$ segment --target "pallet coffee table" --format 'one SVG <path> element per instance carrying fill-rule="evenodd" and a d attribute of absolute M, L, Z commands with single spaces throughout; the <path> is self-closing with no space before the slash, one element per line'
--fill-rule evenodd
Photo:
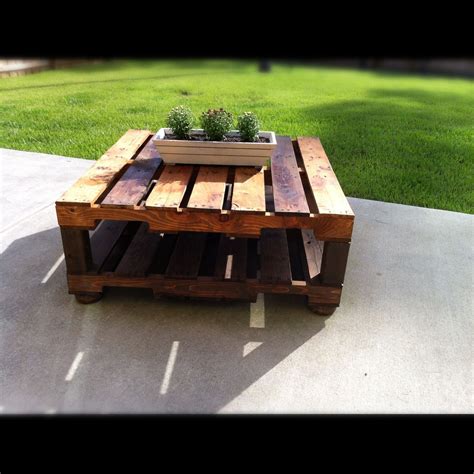
<path fill-rule="evenodd" d="M 261 168 L 193 165 L 164 165 L 151 140 L 152 132 L 145 130 L 129 130 L 68 190 L 56 201 L 56 210 L 64 247 L 69 292 L 82 304 L 98 301 L 106 287 L 138 287 L 151 289 L 156 296 L 167 295 L 188 297 L 255 301 L 258 293 L 298 294 L 307 296 L 309 307 L 318 314 L 329 315 L 339 305 L 353 227 L 354 215 L 318 138 L 302 138 L 292 141 L 290 137 L 279 136 L 270 166 Z"/>

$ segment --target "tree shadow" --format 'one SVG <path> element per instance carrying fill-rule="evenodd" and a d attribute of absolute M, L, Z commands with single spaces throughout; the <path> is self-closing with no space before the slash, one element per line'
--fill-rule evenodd
<path fill-rule="evenodd" d="M 50 270 L 62 253 L 59 229 L 54 228 L 15 240 L 0 256 L 2 317 L 0 321 L 2 341 L 0 352 L 3 366 L 0 403 L 6 413 L 70 412 L 175 413 L 213 413 L 219 411 L 324 328 L 326 318 L 317 317 L 307 308 L 303 296 L 265 296 L 263 306 L 258 303 L 252 307 L 249 303 L 185 302 L 170 299 L 154 300 L 150 290 L 110 289 L 101 301 L 92 305 L 80 305 L 67 291 L 64 261 L 54 271 Z M 250 327 L 251 311 L 264 311 L 265 327 Z M 82 352 L 82 358 L 72 380 L 65 380 L 73 362 Z"/>
<path fill-rule="evenodd" d="M 325 105 L 309 107 L 301 111 L 305 118 L 320 125 L 312 133 L 320 137 L 346 195 L 382 201 L 467 212 L 474 212 L 472 162 L 474 147 L 468 136 L 473 122 L 474 99 L 467 100 L 465 95 L 413 89 L 378 89 L 369 91 L 367 100 L 350 100 Z"/>

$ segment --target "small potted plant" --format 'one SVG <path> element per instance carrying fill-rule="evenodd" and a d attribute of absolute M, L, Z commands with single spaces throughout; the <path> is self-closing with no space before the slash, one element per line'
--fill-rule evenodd
<path fill-rule="evenodd" d="M 254 113 L 248 111 L 238 116 L 237 129 L 232 129 L 234 123 L 232 114 L 224 109 L 210 109 L 200 115 L 201 129 L 193 128 L 195 119 L 190 109 L 184 106 L 179 106 L 172 109 L 168 115 L 167 122 L 167 128 L 161 128 L 154 137 L 153 141 L 165 163 L 226 165 L 247 166 L 262 166 L 266 164 L 276 146 L 275 132 L 259 131 L 260 124 L 258 119 Z"/>

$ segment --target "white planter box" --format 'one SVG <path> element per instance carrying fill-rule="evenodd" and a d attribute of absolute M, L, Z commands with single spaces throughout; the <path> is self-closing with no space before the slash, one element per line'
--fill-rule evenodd
<path fill-rule="evenodd" d="M 260 131 L 258 135 L 269 139 L 270 143 L 246 142 L 230 142 L 187 140 L 178 140 L 164 139 L 165 134 L 170 134 L 172 129 L 166 128 L 161 128 L 152 139 L 161 157 L 165 163 L 172 164 L 196 164 L 219 165 L 248 166 L 262 166 L 266 165 L 272 154 L 277 144 L 274 132 L 264 131 Z M 233 130 L 226 135 L 227 137 L 238 136 L 239 132 Z M 190 133 L 197 132 L 203 132 L 203 129 L 193 129 Z"/>

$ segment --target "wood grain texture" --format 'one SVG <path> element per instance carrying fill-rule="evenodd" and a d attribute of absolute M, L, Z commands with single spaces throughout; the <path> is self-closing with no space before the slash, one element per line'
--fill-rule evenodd
<path fill-rule="evenodd" d="M 264 212 L 266 208 L 265 203 L 265 193 L 264 170 L 251 167 L 236 167 L 233 187 L 232 202 L 231 209 L 234 211 L 241 211 Z"/>
<path fill-rule="evenodd" d="M 297 141 L 301 154 L 304 165 L 318 209 L 319 214 L 328 214 L 354 216 L 354 214 L 340 185 L 319 139 L 311 137 L 298 137 Z"/>
<path fill-rule="evenodd" d="M 306 199 L 292 143 L 291 138 L 286 136 L 278 136 L 277 141 L 278 145 L 272 156 L 271 163 L 271 168 L 275 213 L 286 213 L 309 214 L 310 212 Z"/>
<path fill-rule="evenodd" d="M 61 234 L 66 266 L 68 274 L 73 273 L 86 273 L 92 266 L 92 258 L 89 234 L 87 230 L 81 230 L 61 228 Z"/>
<path fill-rule="evenodd" d="M 166 277 L 173 278 L 197 278 L 199 269 L 203 252 L 205 247 L 207 234 L 203 233 L 182 232 L 180 233 L 166 271 Z"/>
<path fill-rule="evenodd" d="M 322 284 L 332 286 L 342 285 L 344 280 L 349 251 L 350 247 L 350 243 L 342 242 L 325 242 L 324 247 L 321 265 L 321 273 L 320 277 Z"/>
<path fill-rule="evenodd" d="M 260 280 L 263 282 L 276 282 L 290 284 L 292 280 L 288 246 L 286 232 L 284 229 L 263 229 L 260 242 Z"/>
<path fill-rule="evenodd" d="M 187 207 L 189 208 L 213 210 L 221 210 L 223 205 L 228 171 L 228 167 L 216 166 L 201 166 L 198 173 Z"/>
<path fill-rule="evenodd" d="M 56 201 L 56 205 L 71 204 L 90 206 L 103 193 L 121 170 L 134 155 L 144 142 L 150 136 L 151 132 L 147 130 L 128 130 L 97 162 Z"/>
<path fill-rule="evenodd" d="M 233 281 L 241 281 L 246 280 L 247 258 L 247 239 L 243 238 L 229 238 L 222 233 L 218 249 L 214 275 L 217 280 L 229 279 Z M 231 261 L 230 275 L 227 271 L 227 267 L 229 262 L 229 256 L 232 256 Z"/>
<path fill-rule="evenodd" d="M 95 269 L 99 271 L 108 256 L 119 239 L 127 225 L 127 221 L 102 221 L 101 223 L 92 236 L 90 240 L 91 244 L 92 258 Z"/>
<path fill-rule="evenodd" d="M 133 208 L 136 205 L 138 205 L 145 194 L 152 179 L 162 161 L 152 141 L 150 140 L 113 187 L 101 202 L 101 206 L 121 206 Z"/>
<path fill-rule="evenodd" d="M 313 231 L 309 229 L 302 229 L 301 231 L 304 251 L 305 253 L 305 258 L 307 262 L 307 273 L 306 277 L 310 280 L 314 279 L 321 271 L 321 265 L 323 250 L 323 242 L 317 240 L 315 236 Z"/>
<path fill-rule="evenodd" d="M 178 165 L 176 166 L 165 166 L 155 186 L 148 197 L 145 206 L 149 208 L 177 209 L 180 205 L 188 185 L 192 173 L 193 167 L 185 165 L 184 166 Z"/>
<path fill-rule="evenodd" d="M 71 293 L 84 291 L 95 292 L 102 292 L 104 287 L 152 288 L 154 292 L 163 294 L 189 296 L 197 296 L 217 298 L 226 296 L 230 298 L 236 295 L 253 295 L 257 293 L 290 294 L 310 295 L 314 304 L 339 304 L 342 288 L 336 287 L 309 285 L 304 286 L 278 283 L 266 283 L 255 280 L 248 280 L 244 282 L 239 282 L 226 280 L 220 281 L 209 279 L 175 279 L 154 275 L 143 277 L 124 278 L 109 274 L 101 275 L 68 275 L 68 283 Z"/>
<path fill-rule="evenodd" d="M 59 225 L 69 227 L 94 228 L 97 220 L 105 219 L 110 220 L 148 221 L 151 230 L 161 232 L 193 231 L 198 232 L 218 232 L 246 236 L 259 236 L 262 228 L 308 228 L 313 229 L 318 240 L 350 240 L 353 228 L 353 217 L 349 216 L 325 215 L 304 216 L 286 215 L 273 215 L 231 212 L 225 216 L 225 221 L 221 213 L 191 211 L 193 212 L 177 212 L 173 210 L 149 209 L 122 209 L 73 206 L 57 206 L 56 211 Z"/>
<path fill-rule="evenodd" d="M 115 270 L 115 274 L 119 276 L 144 276 L 151 264 L 155 253 L 158 247 L 161 238 L 160 234 L 148 232 L 148 226 L 146 223 L 142 223 L 136 233 Z"/>

